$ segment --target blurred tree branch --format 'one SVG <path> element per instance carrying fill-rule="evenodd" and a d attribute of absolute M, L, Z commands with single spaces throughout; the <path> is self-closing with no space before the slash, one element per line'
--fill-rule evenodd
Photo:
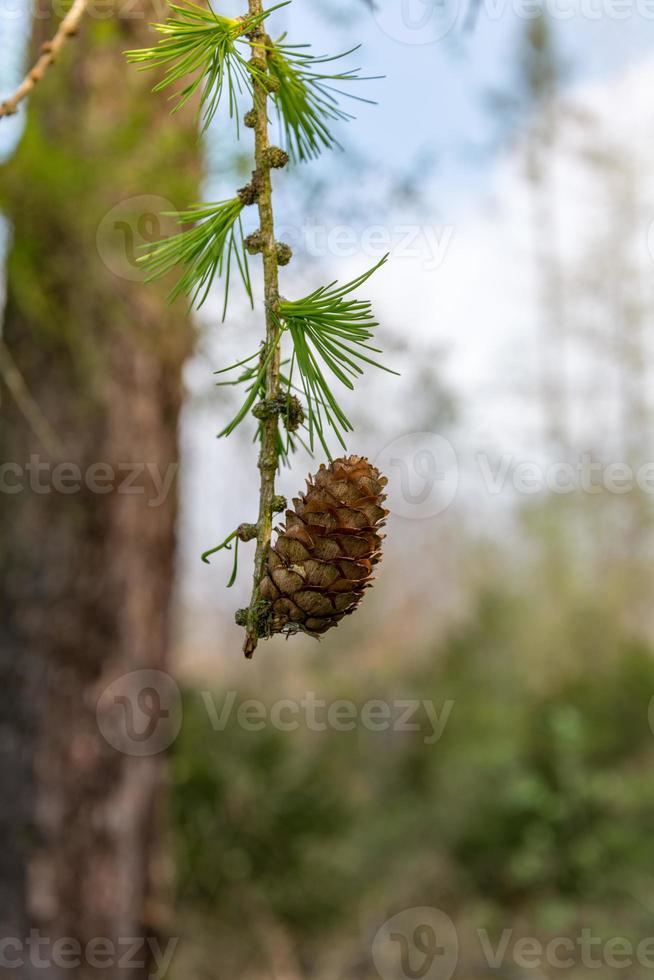
<path fill-rule="evenodd" d="M 72 7 L 62 20 L 57 31 L 52 40 L 45 42 L 40 49 L 42 53 L 12 96 L 0 104 L 0 117 L 14 115 L 18 110 L 18 106 L 44 77 L 49 67 L 54 63 L 66 40 L 77 33 L 79 25 L 88 5 L 88 0 L 74 0 Z"/>

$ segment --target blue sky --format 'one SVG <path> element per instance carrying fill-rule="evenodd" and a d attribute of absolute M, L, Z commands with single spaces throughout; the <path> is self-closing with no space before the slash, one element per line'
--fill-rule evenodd
<path fill-rule="evenodd" d="M 379 107 L 357 107 L 358 120 L 342 135 L 347 145 L 400 168 L 427 148 L 440 154 L 440 188 L 456 193 L 475 194 L 473 171 L 485 169 L 487 162 L 473 151 L 487 147 L 496 126 L 484 98 L 489 92 L 506 90 L 513 81 L 513 56 L 518 32 L 525 21 L 517 12 L 530 9 L 528 0 L 483 0 L 473 30 L 466 28 L 468 0 L 435 0 L 377 0 L 378 14 L 356 4 L 356 0 L 331 0 L 330 5 L 298 0 L 272 16 L 272 33 L 290 28 L 289 41 L 312 41 L 316 53 L 335 53 L 361 41 L 362 49 L 352 57 L 367 75 L 385 74 L 384 80 L 363 84 L 358 91 L 379 101 Z M 556 20 L 557 38 L 571 66 L 570 83 L 607 77 L 648 53 L 654 42 L 654 20 L 640 15 L 648 0 L 583 0 L 583 10 L 574 11 L 574 0 L 550 0 L 550 8 L 569 12 Z M 27 0 L 0 0 L 0 90 L 8 93 L 20 76 Z M 4 121 L 0 133 L 0 149 L 16 132 L 16 123 Z M 239 12 L 244 4 L 226 0 L 225 12 Z M 407 28 L 403 21 L 418 23 L 423 16 L 428 25 L 423 29 Z M 607 15 L 614 5 L 625 12 L 619 20 Z M 429 42 L 429 38 L 451 25 L 445 36 Z M 606 13 L 591 21 L 588 14 L 598 8 Z"/>
<path fill-rule="evenodd" d="M 427 148 L 439 156 L 438 184 L 441 193 L 467 198 L 476 193 L 476 171 L 483 174 L 488 166 L 487 152 L 497 132 L 498 121 L 488 110 L 487 97 L 491 92 L 506 91 L 514 85 L 516 45 L 526 20 L 516 12 L 530 8 L 526 0 L 521 4 L 507 0 L 503 14 L 502 0 L 482 4 L 473 30 L 466 29 L 466 6 L 454 12 L 456 19 L 445 37 L 428 43 L 405 43 L 413 35 L 422 41 L 430 36 L 429 25 L 424 31 L 404 29 L 399 9 L 405 2 L 409 17 L 419 22 L 422 10 L 441 9 L 438 0 L 377 0 L 379 9 L 392 11 L 378 16 L 366 9 L 342 23 L 334 18 L 330 24 L 318 11 L 319 4 L 299 0 L 275 15 L 282 28 L 293 23 L 292 38 L 314 40 L 315 51 L 339 51 L 361 41 L 362 49 L 353 56 L 366 75 L 385 74 L 385 80 L 367 83 L 364 92 L 379 100 L 379 107 L 357 107 L 357 119 L 343 138 L 368 156 L 401 168 Z M 555 20 L 557 41 L 569 66 L 569 84 L 605 79 L 651 51 L 654 44 L 654 21 L 640 17 L 636 0 L 624 4 L 629 16 L 622 21 L 606 16 L 594 21 L 573 9 L 573 0 L 561 0 L 549 9 L 570 10 L 571 18 Z M 610 0 L 593 0 L 596 7 L 611 11 Z M 335 5 L 335 10 L 352 10 L 354 0 Z M 444 0 L 450 12 L 454 1 L 467 5 L 467 0 Z M 441 28 L 452 22 L 452 14 L 446 13 Z M 588 0 L 583 9 L 592 12 L 593 4 Z M 438 34 L 438 16 L 433 17 Z"/>

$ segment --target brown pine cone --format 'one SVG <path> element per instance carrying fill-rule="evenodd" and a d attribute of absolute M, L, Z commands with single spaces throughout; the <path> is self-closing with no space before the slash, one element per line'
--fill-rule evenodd
<path fill-rule="evenodd" d="M 286 524 L 278 527 L 278 536 L 268 555 L 267 570 L 260 587 L 261 595 L 271 603 L 270 633 L 301 631 L 318 636 L 339 623 L 344 616 L 352 613 L 360 603 L 365 589 L 370 587 L 373 566 L 381 560 L 382 527 L 389 512 L 382 507 L 386 497 L 383 490 L 388 481 L 364 457 L 352 456 L 321 465 L 315 477 L 309 477 L 306 493 L 293 500 L 294 510 L 286 510 Z"/>

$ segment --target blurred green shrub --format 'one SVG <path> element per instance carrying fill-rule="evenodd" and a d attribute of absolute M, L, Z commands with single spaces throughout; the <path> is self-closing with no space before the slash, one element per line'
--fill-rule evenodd
<path fill-rule="evenodd" d="M 309 963 L 314 942 L 339 942 L 355 923 L 380 923 L 385 915 L 411 905 L 437 905 L 460 918 L 473 916 L 476 927 L 526 916 L 535 930 L 558 914 L 557 928 L 573 928 L 582 911 L 595 924 L 643 934 L 654 849 L 650 818 L 654 810 L 654 737 L 648 723 L 648 703 L 654 691 L 654 655 L 611 628 L 602 629 L 602 609 L 572 603 L 552 624 L 553 658 L 568 650 L 565 671 L 540 671 L 525 643 L 530 625 L 543 620 L 535 598 L 494 595 L 482 597 L 475 614 L 420 670 L 398 668 L 387 690 L 370 692 L 354 679 L 346 696 L 362 701 L 371 697 L 432 699 L 438 707 L 448 698 L 455 704 L 441 740 L 428 745 L 420 732 L 280 732 L 267 725 L 261 732 L 242 731 L 234 717 L 224 732 L 213 732 L 199 694 L 187 692 L 184 725 L 174 753 L 174 812 L 181 903 L 217 919 L 238 910 L 237 927 L 248 933 L 253 895 L 286 930 Z M 344 696 L 342 690 L 330 691 L 324 668 L 308 682 L 325 698 Z M 536 644 L 547 652 L 547 635 L 540 632 Z M 282 689 L 270 693 L 271 701 L 286 694 Z"/>
<path fill-rule="evenodd" d="M 654 839 L 648 829 L 654 804 L 654 782 L 648 777 L 654 760 L 654 737 L 648 722 L 649 701 L 654 691 L 654 658 L 650 652 L 624 639 L 612 653 L 598 649 L 596 668 L 585 657 L 563 679 L 541 692 L 516 688 L 496 647 L 494 661 L 480 663 L 488 654 L 488 640 L 501 635 L 511 643 L 512 605 L 497 599 L 481 610 L 480 621 L 456 642 L 444 670 L 456 691 L 458 718 L 442 748 L 441 789 L 448 792 L 447 844 L 467 887 L 487 900 L 510 904 L 539 901 L 548 896 L 593 902 L 614 902 L 644 886 L 654 864 Z"/>
<path fill-rule="evenodd" d="M 215 914 L 265 905 L 277 917 L 299 932 L 327 926 L 339 909 L 348 888 L 347 867 L 339 869 L 327 849 L 334 842 L 347 836 L 352 816 L 331 759 L 328 740 L 307 748 L 294 736 L 267 726 L 263 731 L 249 731 L 239 727 L 235 710 L 223 731 L 213 732 L 205 706 L 197 692 L 187 692 L 184 699 L 184 723 L 173 759 L 174 788 L 173 807 L 180 898 Z"/>

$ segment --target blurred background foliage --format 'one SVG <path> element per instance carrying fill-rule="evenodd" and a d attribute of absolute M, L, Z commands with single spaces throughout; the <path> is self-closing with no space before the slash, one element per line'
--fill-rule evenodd
<path fill-rule="evenodd" d="M 580 601 L 558 594 L 558 624 L 552 618 L 547 596 L 505 582 L 479 595 L 471 615 L 439 644 L 428 644 L 412 667 L 397 667 L 385 681 L 358 678 L 355 663 L 349 676 L 305 673 L 308 690 L 318 689 L 327 702 L 346 697 L 361 705 L 373 697 L 392 702 L 393 696 L 431 699 L 439 711 L 447 699 L 455 702 L 441 738 L 434 744 L 424 744 L 431 731 L 424 721 L 419 732 L 313 731 L 243 730 L 234 713 L 223 731 L 212 731 L 205 701 L 196 689 L 186 692 L 182 732 L 173 753 L 174 826 L 180 907 L 199 975 L 211 976 L 217 948 L 226 975 L 268 976 L 283 949 L 284 977 L 376 977 L 369 944 L 381 921 L 403 908 L 433 906 L 447 910 L 463 937 L 467 930 L 487 929 L 497 939 L 505 927 L 535 937 L 572 936 L 591 923 L 597 935 L 631 937 L 635 944 L 649 932 L 654 844 L 652 837 L 654 743 L 646 720 L 654 679 L 652 648 L 616 625 L 599 594 Z M 459 975 L 474 976 L 489 970 L 472 939 L 463 949 Z M 237 703 L 252 696 L 269 703 L 288 694 L 288 683 L 269 684 L 239 691 Z M 213 699 L 219 709 L 229 689 L 214 688 Z M 182 977 L 190 964 L 180 954 L 178 968 Z"/>

